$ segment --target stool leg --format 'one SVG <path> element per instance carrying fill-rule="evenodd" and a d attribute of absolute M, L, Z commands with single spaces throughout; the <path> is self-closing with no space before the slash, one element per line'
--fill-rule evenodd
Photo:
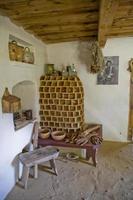
<path fill-rule="evenodd" d="M 92 147 L 90 148 L 89 146 L 86 150 L 86 160 L 87 160 L 91 159 L 89 158 L 92 157 L 92 150 L 93 152 Z"/>
<path fill-rule="evenodd" d="M 50 160 L 50 164 L 52 169 L 54 169 L 55 174 L 58 175 L 57 169 L 56 166 L 55 159 L 51 159 L 53 160 Z"/>
<path fill-rule="evenodd" d="M 34 167 L 34 178 L 38 178 L 38 164 L 35 164 Z"/>
<path fill-rule="evenodd" d="M 23 166 L 22 179 L 23 185 L 24 183 L 24 188 L 27 189 L 27 185 L 29 174 L 29 167 L 25 166 Z"/>
<path fill-rule="evenodd" d="M 93 149 L 92 158 L 93 163 L 96 168 L 97 162 L 97 149 Z"/>
<path fill-rule="evenodd" d="M 88 161 L 91 157 L 92 159 L 93 164 L 96 168 L 97 162 L 97 157 L 96 159 L 97 153 L 97 148 L 89 147 L 86 149 L 86 158 Z"/>

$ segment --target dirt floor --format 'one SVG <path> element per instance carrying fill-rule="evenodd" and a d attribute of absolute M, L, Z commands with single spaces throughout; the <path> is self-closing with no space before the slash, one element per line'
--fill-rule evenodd
<path fill-rule="evenodd" d="M 38 179 L 29 178 L 28 183 L 28 189 L 26 190 L 17 185 L 13 189 L 6 199 L 7 200 L 133 200 L 133 144 L 118 143 L 108 142 L 104 142 L 98 154 L 98 164 L 96 168 L 91 165 L 87 164 L 84 160 L 76 161 L 71 161 L 61 157 L 57 160 L 58 176 L 56 176 L 50 173 L 46 173 L 46 171 L 44 171 L 44 167 L 40 167 Z"/>

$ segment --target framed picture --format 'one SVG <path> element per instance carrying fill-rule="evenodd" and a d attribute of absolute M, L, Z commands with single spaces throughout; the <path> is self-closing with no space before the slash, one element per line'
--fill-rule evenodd
<path fill-rule="evenodd" d="M 118 84 L 118 80 L 119 64 L 119 56 L 107 56 L 105 57 L 104 58 L 105 62 L 105 66 L 104 70 L 97 75 L 97 84 L 102 85 L 116 85 Z"/>
<path fill-rule="evenodd" d="M 45 71 L 46 75 L 52 75 L 54 72 L 54 64 L 45 64 Z"/>

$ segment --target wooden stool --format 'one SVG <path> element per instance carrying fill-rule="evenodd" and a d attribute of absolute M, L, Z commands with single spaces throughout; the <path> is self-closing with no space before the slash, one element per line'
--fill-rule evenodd
<path fill-rule="evenodd" d="M 22 153 L 19 155 L 19 159 L 20 161 L 23 165 L 22 181 L 25 189 L 27 188 L 27 184 L 30 171 L 30 168 L 33 167 L 34 167 L 34 178 L 37 178 L 38 176 L 38 164 L 41 164 L 45 162 L 50 161 L 51 168 L 54 169 L 55 174 L 57 175 L 57 171 L 55 163 L 55 159 L 57 158 L 59 154 L 59 150 L 57 148 L 49 146 L 45 147 L 43 147 L 32 151 L 30 152 Z"/>

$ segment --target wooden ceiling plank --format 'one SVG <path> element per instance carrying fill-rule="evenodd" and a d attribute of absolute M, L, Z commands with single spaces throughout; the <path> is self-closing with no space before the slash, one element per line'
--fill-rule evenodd
<path fill-rule="evenodd" d="M 69 22 L 63 22 L 53 23 L 55 22 L 51 23 L 36 24 L 34 25 L 35 24 L 29 25 L 24 25 L 22 26 L 26 29 L 36 30 L 34 29 L 47 29 L 48 27 L 48 30 L 53 28 L 54 30 L 56 26 L 57 27 L 61 29 L 63 29 L 65 26 L 66 28 L 70 26 L 72 27 L 77 26 L 86 26 L 84 27 L 89 26 L 91 27 L 91 24 L 93 28 L 93 24 L 96 24 L 97 28 L 98 26 L 98 21 L 96 20 L 92 21 L 94 20 L 90 21 L 87 19 L 88 20 L 77 21 L 73 22 L 73 20 L 68 23 Z"/>
<path fill-rule="evenodd" d="M 60 9 L 53 8 L 53 9 L 48 8 L 48 9 L 42 7 L 40 8 L 34 7 L 30 7 L 30 9 L 27 9 L 27 5 L 25 10 L 24 8 L 19 6 L 19 8 L 13 7 L 12 10 L 10 6 L 8 9 L 8 6 L 5 10 L 5 14 L 7 11 L 7 14 L 11 16 L 15 19 L 21 20 L 21 19 L 25 17 L 26 18 L 30 18 L 32 14 L 33 18 L 34 17 L 37 15 L 41 15 L 45 16 L 49 15 L 51 16 L 64 14 L 68 13 L 66 14 L 77 13 L 90 12 L 94 12 L 94 11 L 98 12 L 98 8 L 96 7 L 89 7 L 88 5 L 84 6 L 83 5 L 79 6 L 80 5 L 76 6 L 76 5 L 70 8 L 67 7 Z M 2 7 L 1 8 L 2 10 Z M 3 9 L 4 11 L 4 8 Z"/>
<path fill-rule="evenodd" d="M 14 3 L 16 4 L 17 3 L 26 3 L 28 1 L 26 0 L 3 0 L 5 1 L 0 1 L 0 5 L 6 5 Z"/>
<path fill-rule="evenodd" d="M 96 12 L 92 13 L 80 13 L 74 14 L 76 13 L 66 14 L 59 15 L 49 16 L 51 15 L 47 16 L 43 16 L 43 15 L 40 16 L 36 15 L 38 16 L 33 16 L 29 18 L 18 19 L 18 21 L 24 25 L 30 25 L 34 24 L 32 25 L 39 24 L 45 24 L 45 23 L 49 24 L 53 22 L 56 22 L 63 23 L 63 21 L 69 22 L 72 21 L 76 22 L 77 21 L 81 21 L 98 20 L 98 13 Z M 14 18 L 11 19 L 15 20 Z M 17 22 L 17 19 L 16 20 Z"/>
<path fill-rule="evenodd" d="M 112 37 L 133 37 L 133 32 L 114 32 L 116 33 L 111 33 L 107 36 L 111 38 Z"/>
<path fill-rule="evenodd" d="M 47 12 L 43 10 L 41 10 L 38 12 L 32 12 L 31 9 L 28 13 L 22 12 L 21 13 L 15 12 L 14 13 L 10 12 L 10 13 L 8 12 L 10 16 L 12 16 L 13 19 L 16 20 L 22 21 L 27 18 L 27 20 L 31 19 L 31 14 L 33 18 L 40 17 L 45 17 L 43 18 L 49 17 L 53 17 L 60 16 L 62 17 L 66 15 L 70 15 L 74 14 L 73 15 L 83 14 L 87 13 L 86 14 L 92 13 L 93 14 L 97 14 L 98 16 L 98 11 L 97 9 L 91 10 L 89 8 L 85 7 L 86 8 L 76 8 L 63 10 L 57 11 Z"/>
<path fill-rule="evenodd" d="M 124 32 L 133 32 L 133 26 L 128 26 L 126 27 L 113 27 L 110 32 L 110 33 L 121 32 L 119 33 Z"/>
<path fill-rule="evenodd" d="M 81 41 L 89 41 L 96 40 L 96 37 L 89 37 L 83 36 L 85 37 L 73 37 L 69 38 L 57 39 L 49 39 L 51 40 L 47 39 L 48 40 L 43 39 L 42 41 L 43 41 L 48 44 L 58 43 L 65 42 Z"/>
<path fill-rule="evenodd" d="M 123 0 L 119 0 L 119 5 L 124 7 L 128 5 L 129 6 L 133 6 L 133 1 L 131 0 L 125 0 L 127 1 Z"/>
<path fill-rule="evenodd" d="M 74 1 L 68 0 L 57 0 L 59 1 L 53 0 L 38 0 L 40 1 L 36 0 L 2 0 L 1 2 L 0 0 L 0 5 L 7 4 L 5 5 L 10 4 L 16 3 L 14 4 L 20 4 L 21 2 L 22 6 L 24 2 L 29 4 L 30 5 L 37 5 L 44 4 L 42 5 L 46 4 L 47 7 L 47 5 L 51 6 L 54 5 L 58 6 L 65 5 L 74 5 L 75 3 L 82 4 L 97 5 L 98 5 L 98 1 L 96 0 L 72 0 Z"/>
<path fill-rule="evenodd" d="M 35 31 L 34 32 L 38 34 L 38 33 L 41 34 L 54 34 L 66 32 L 66 33 L 71 31 L 75 32 L 80 31 L 96 31 L 98 30 L 98 26 L 95 22 L 95 24 L 85 25 L 87 24 L 74 25 L 76 24 L 70 25 L 54 26 L 41 27 L 37 27 L 35 28 L 34 26 L 34 29 L 29 29 L 31 30 Z"/>
<path fill-rule="evenodd" d="M 45 33 L 40 34 L 40 33 L 36 35 L 43 37 L 41 38 L 46 37 L 52 38 L 53 36 L 54 38 L 63 37 L 65 36 L 66 38 L 66 35 L 69 37 L 72 35 L 76 37 L 77 35 L 80 36 L 78 35 L 82 36 L 86 35 L 84 36 L 94 36 L 92 35 L 96 36 L 97 34 L 97 30 L 92 31 L 90 32 L 91 31 L 87 32 L 89 31 L 74 31 L 62 32 L 47 34 L 43 34 Z"/>
<path fill-rule="evenodd" d="M 128 30 L 126 29 L 132 30 L 133 28 L 133 21 L 129 24 L 125 23 L 124 25 L 122 24 L 115 26 L 113 25 L 111 30 L 115 29 L 119 29 L 124 30 L 122 29 Z"/>
<path fill-rule="evenodd" d="M 42 39 L 49 40 L 54 39 L 52 40 L 56 39 L 54 40 L 59 39 L 61 39 L 59 40 L 66 38 L 70 38 L 74 37 L 72 38 L 76 37 L 74 38 L 81 37 L 85 37 L 83 36 L 90 37 L 96 37 L 97 36 L 97 32 L 89 33 L 81 32 L 83 33 L 71 33 L 72 32 L 65 34 L 66 33 L 62 34 L 54 35 L 41 36 Z"/>
<path fill-rule="evenodd" d="M 122 27 L 127 26 L 131 26 L 133 23 L 133 17 L 128 18 L 130 17 L 128 17 L 124 18 L 126 17 L 121 17 L 123 18 L 115 19 L 114 18 L 113 27 L 117 26 L 115 27 L 120 26 L 124 26 Z"/>
<path fill-rule="evenodd" d="M 116 12 L 118 8 L 119 2 L 119 0 L 101 0 L 99 15 L 99 23 L 98 36 L 98 40 L 101 47 L 103 47 L 105 44 L 107 39 L 107 35 L 110 30 L 111 26 L 112 26 L 113 20 L 115 16 Z"/>
<path fill-rule="evenodd" d="M 25 15 L 29 13 L 32 14 L 36 13 L 37 14 L 42 12 L 47 14 L 50 13 L 54 12 L 65 11 L 75 9 L 85 9 L 87 8 L 91 10 L 98 10 L 98 2 L 97 0 L 93 1 L 84 0 L 84 1 L 79 0 L 67 1 L 66 0 L 62 1 L 58 4 L 57 5 L 56 1 L 42 0 L 36 1 L 38 0 L 32 1 L 28 0 L 26 1 L 24 0 L 24 3 L 22 0 L 22 2 L 20 1 L 13 3 L 9 1 L 8 3 L 4 3 L 7 1 L 0 1 L 0 7 L 6 11 L 7 9 L 8 14 L 12 14 L 13 16 L 13 12 L 15 15 L 15 13 L 21 16 L 24 12 L 24 16 Z"/>

